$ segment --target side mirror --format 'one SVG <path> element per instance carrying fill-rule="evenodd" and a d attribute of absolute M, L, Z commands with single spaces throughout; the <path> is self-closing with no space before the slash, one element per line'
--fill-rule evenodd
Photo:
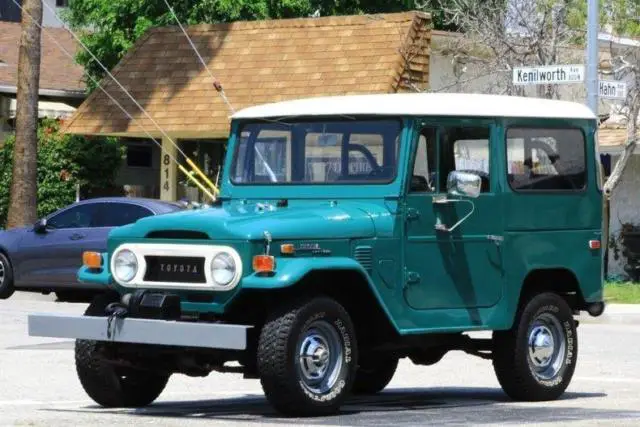
<path fill-rule="evenodd" d="M 44 218 L 43 218 L 39 220 L 34 224 L 34 232 L 39 233 L 46 233 L 47 225 L 47 220 Z"/>
<path fill-rule="evenodd" d="M 447 191 L 448 195 L 453 196 L 473 198 L 477 198 L 481 191 L 482 181 L 481 177 L 473 173 L 456 171 L 452 171 L 448 176 L 447 183 Z"/>

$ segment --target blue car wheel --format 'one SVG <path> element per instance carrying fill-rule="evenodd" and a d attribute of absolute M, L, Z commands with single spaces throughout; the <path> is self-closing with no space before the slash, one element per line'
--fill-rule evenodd
<path fill-rule="evenodd" d="M 0 299 L 7 299 L 12 296 L 15 290 L 13 284 L 13 272 L 11 264 L 6 256 L 2 253 L 0 253 Z"/>

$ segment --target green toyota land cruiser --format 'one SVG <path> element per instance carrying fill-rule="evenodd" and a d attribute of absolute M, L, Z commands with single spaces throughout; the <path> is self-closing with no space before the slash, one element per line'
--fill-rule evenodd
<path fill-rule="evenodd" d="M 79 379 L 87 394 L 101 406 L 140 407 L 155 401 L 173 373 L 204 377 L 213 371 L 242 373 L 246 378 L 259 378 L 268 401 L 284 414 L 313 415 L 335 412 L 350 394 L 377 393 L 390 383 L 400 359 L 407 358 L 417 365 L 432 365 L 453 349 L 490 360 L 505 394 L 516 400 L 546 400 L 558 398 L 570 383 L 577 362 L 578 338 L 574 316 L 583 310 L 596 317 L 603 312 L 603 211 L 600 170 L 595 141 L 597 119 L 585 105 L 560 101 L 474 94 L 385 94 L 302 99 L 247 108 L 233 115 L 219 196 L 211 207 L 140 220 L 110 233 L 107 253 L 86 253 L 79 280 L 104 284 L 106 292 L 92 302 L 83 316 L 47 314 L 29 315 L 29 335 L 76 338 L 75 357 Z M 470 331 L 492 331 L 491 338 L 471 338 Z"/>

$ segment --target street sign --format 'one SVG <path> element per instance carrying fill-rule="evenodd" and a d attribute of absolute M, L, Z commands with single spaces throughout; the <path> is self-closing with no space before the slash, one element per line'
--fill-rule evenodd
<path fill-rule="evenodd" d="M 625 82 L 615 81 L 599 80 L 599 95 L 601 98 L 616 99 L 626 99 L 627 91 L 627 86 Z"/>
<path fill-rule="evenodd" d="M 564 84 L 579 83 L 584 81 L 585 69 L 584 65 L 575 64 L 573 65 L 556 65 L 533 67 L 521 67 L 513 69 L 513 84 L 518 85 Z"/>

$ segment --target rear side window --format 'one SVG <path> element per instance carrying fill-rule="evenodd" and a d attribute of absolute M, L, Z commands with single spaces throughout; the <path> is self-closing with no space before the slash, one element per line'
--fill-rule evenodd
<path fill-rule="evenodd" d="M 583 190 L 586 185 L 585 137 L 580 129 L 558 128 L 551 129 L 541 128 L 509 128 L 507 132 L 507 146 L 508 178 L 509 184 L 514 191 L 576 191 Z"/>

